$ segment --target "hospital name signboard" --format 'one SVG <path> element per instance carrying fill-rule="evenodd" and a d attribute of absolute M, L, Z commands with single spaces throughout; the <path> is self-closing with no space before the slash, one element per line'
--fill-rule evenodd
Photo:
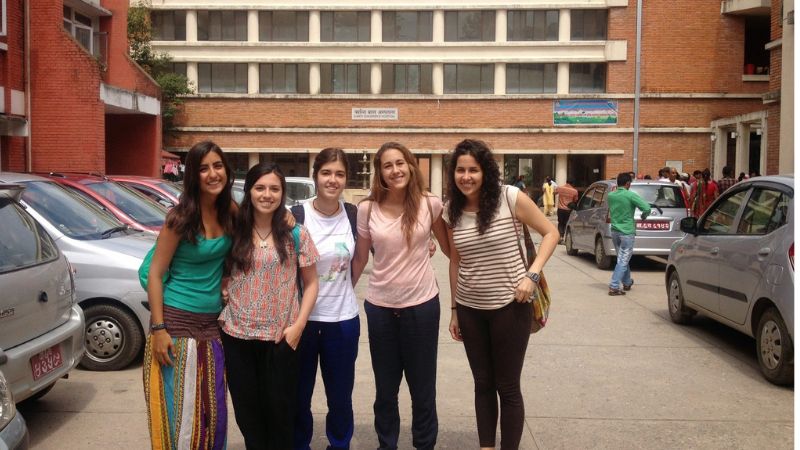
<path fill-rule="evenodd" d="M 399 117 L 397 108 L 352 108 L 351 116 L 352 120 L 398 120 Z"/>
<path fill-rule="evenodd" d="M 558 126 L 601 125 L 617 125 L 618 121 L 618 102 L 607 100 L 588 99 L 586 100 L 555 100 L 553 104 L 553 125 Z"/>

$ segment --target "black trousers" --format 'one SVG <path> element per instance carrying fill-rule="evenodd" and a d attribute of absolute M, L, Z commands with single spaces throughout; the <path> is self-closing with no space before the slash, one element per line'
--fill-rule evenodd
<path fill-rule="evenodd" d="M 412 445 L 418 450 L 431 450 L 435 448 L 438 434 L 438 418 L 436 408 L 436 376 L 438 335 L 440 315 L 439 295 L 419 305 L 403 308 L 389 308 L 375 305 L 366 300 L 364 306 L 368 322 L 369 345 L 376 385 L 376 398 L 373 408 L 375 416 L 374 423 L 380 450 L 396 450 L 400 431 L 400 418 L 398 400 L 399 387 L 404 374 L 408 385 L 412 406 Z"/>
<path fill-rule="evenodd" d="M 229 390 L 234 409 L 236 422 L 242 432 L 247 450 L 284 450 L 293 448 L 293 431 L 297 397 L 298 364 L 296 351 L 289 346 L 285 340 L 278 343 L 271 341 L 245 340 L 230 336 L 223 332 L 221 335 L 226 357 L 225 364 Z"/>
<path fill-rule="evenodd" d="M 571 211 L 570 209 L 558 209 L 557 212 L 558 226 L 558 230 L 561 238 L 563 238 L 565 233 L 566 225 L 568 221 Z"/>
<path fill-rule="evenodd" d="M 518 450 L 524 426 L 524 405 L 520 384 L 521 373 L 529 339 L 532 319 L 532 309 L 530 303 L 519 303 L 515 301 L 499 309 L 493 310 L 480 310 L 457 304 L 458 323 L 475 384 L 475 406 L 480 447 L 495 447 L 498 416 L 498 395 L 500 402 L 500 410 L 501 450 Z"/>

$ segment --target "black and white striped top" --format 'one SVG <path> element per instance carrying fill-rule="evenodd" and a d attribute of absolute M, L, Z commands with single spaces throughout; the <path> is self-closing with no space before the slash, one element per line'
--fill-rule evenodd
<path fill-rule="evenodd" d="M 453 231 L 453 240 L 460 257 L 456 295 L 456 302 L 469 307 L 487 310 L 501 308 L 514 300 L 514 290 L 524 276 L 526 270 L 520 257 L 511 209 L 514 210 L 519 189 L 512 186 L 503 186 L 499 208 L 488 228 L 483 234 L 478 234 L 477 221 L 477 213 L 464 211 L 458 225 Z"/>

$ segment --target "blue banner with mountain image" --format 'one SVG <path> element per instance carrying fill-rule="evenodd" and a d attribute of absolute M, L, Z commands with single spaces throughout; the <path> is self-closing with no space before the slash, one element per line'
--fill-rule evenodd
<path fill-rule="evenodd" d="M 618 117 L 618 104 L 616 101 L 592 99 L 585 100 L 555 100 L 553 104 L 553 122 L 555 126 L 562 125 L 566 126 L 577 125 L 616 125 Z"/>

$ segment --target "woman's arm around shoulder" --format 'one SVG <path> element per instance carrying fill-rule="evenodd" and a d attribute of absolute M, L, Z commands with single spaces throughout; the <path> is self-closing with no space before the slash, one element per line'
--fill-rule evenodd
<path fill-rule="evenodd" d="M 431 193 L 425 201 L 431 201 L 432 207 L 432 212 L 435 216 L 432 220 L 431 229 L 439 244 L 445 256 L 450 257 L 450 246 L 448 240 L 447 228 L 442 216 L 444 212 L 444 208 L 440 199 Z"/>
<path fill-rule="evenodd" d="M 353 258 L 351 262 L 352 266 L 352 281 L 354 288 L 358 281 L 369 259 L 369 254 L 373 244 L 369 227 L 369 222 L 371 210 L 371 200 L 364 200 L 358 204 L 357 221 L 357 239 Z"/>

